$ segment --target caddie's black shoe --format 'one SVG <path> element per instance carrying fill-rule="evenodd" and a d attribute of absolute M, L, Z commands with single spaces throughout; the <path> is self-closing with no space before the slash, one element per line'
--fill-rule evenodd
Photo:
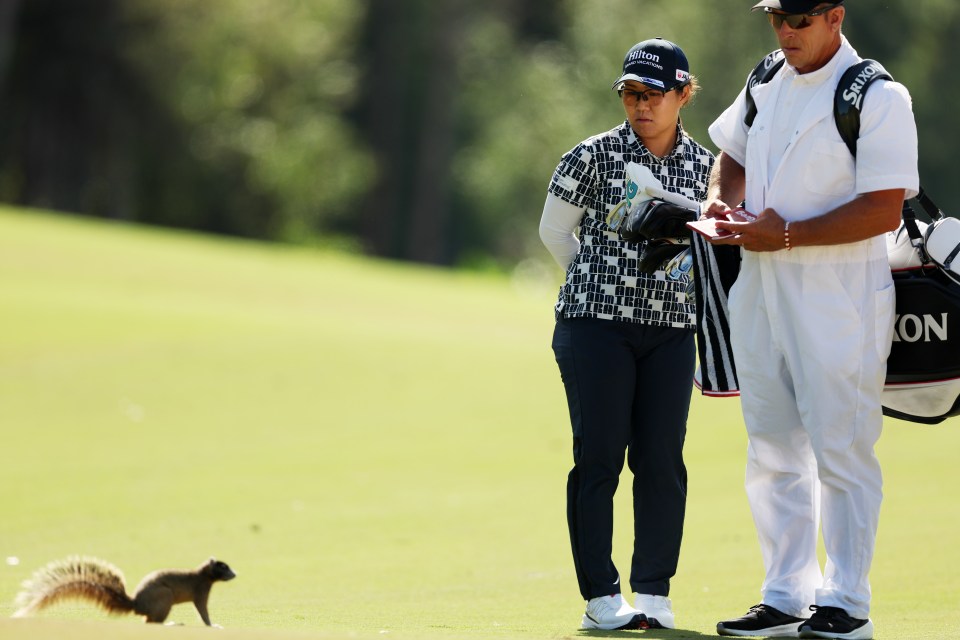
<path fill-rule="evenodd" d="M 836 607 L 812 605 L 811 609 L 814 613 L 808 620 L 799 626 L 799 638 L 806 638 L 854 640 L 872 640 L 874 628 L 871 619 L 859 619 L 851 617 L 844 609 Z"/>
<path fill-rule="evenodd" d="M 744 616 L 731 620 L 718 622 L 717 633 L 722 636 L 761 637 L 798 637 L 798 628 L 807 620 L 786 614 L 773 607 L 763 604 L 759 604 L 750 608 Z"/>

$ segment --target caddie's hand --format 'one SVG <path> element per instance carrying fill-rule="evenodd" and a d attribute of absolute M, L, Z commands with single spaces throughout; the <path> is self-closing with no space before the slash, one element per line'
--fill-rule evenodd
<path fill-rule="evenodd" d="M 784 220 L 772 207 L 762 211 L 755 220 L 747 222 L 736 222 L 725 220 L 718 220 L 716 224 L 717 228 L 730 231 L 733 235 L 725 236 L 711 240 L 712 245 L 738 245 L 750 251 L 758 252 L 777 251 L 785 248 Z"/>
<path fill-rule="evenodd" d="M 701 219 L 704 218 L 727 219 L 728 213 L 732 210 L 731 207 L 721 200 L 713 198 L 705 200 L 701 206 Z"/>

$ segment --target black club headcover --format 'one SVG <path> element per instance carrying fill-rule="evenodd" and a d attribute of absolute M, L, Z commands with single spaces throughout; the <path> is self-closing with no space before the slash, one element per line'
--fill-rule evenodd
<path fill-rule="evenodd" d="M 694 210 L 656 199 L 650 199 L 640 204 L 628 213 L 619 230 L 620 237 L 625 241 L 657 240 L 671 238 L 689 238 L 690 231 L 685 227 L 686 223 L 697 219 L 700 215 Z"/>
<path fill-rule="evenodd" d="M 663 240 L 650 240 L 645 242 L 639 254 L 638 271 L 649 275 L 662 268 L 664 264 L 688 248 L 689 245 Z"/>

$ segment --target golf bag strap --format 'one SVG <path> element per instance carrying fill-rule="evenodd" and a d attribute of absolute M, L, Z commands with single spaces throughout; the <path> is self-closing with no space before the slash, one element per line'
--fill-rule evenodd
<path fill-rule="evenodd" d="M 933 223 L 945 217 L 940 209 L 926 193 L 921 185 L 918 194 L 913 198 L 904 201 L 901 213 L 904 227 L 911 241 L 911 245 L 919 249 L 924 265 L 931 261 L 924 248 L 925 239 L 917 224 L 917 215 L 911 203 L 911 199 L 917 202 Z M 957 251 L 954 251 L 948 258 L 951 262 L 955 258 Z"/>
<path fill-rule="evenodd" d="M 879 62 L 871 59 L 866 59 L 848 68 L 839 79 L 834 98 L 834 117 L 837 130 L 853 156 L 856 157 L 860 125 L 860 114 L 864 95 L 871 84 L 878 80 L 894 80 Z M 785 59 L 783 52 L 778 49 L 768 54 L 759 62 L 749 76 L 745 93 L 745 98 L 747 109 L 744 119 L 745 124 L 749 129 L 757 114 L 757 108 L 750 90 L 755 86 L 769 82 L 783 66 Z"/>
<path fill-rule="evenodd" d="M 921 184 L 919 192 L 914 198 L 921 206 L 926 214 L 934 221 L 944 218 L 942 211 L 932 200 L 926 193 Z"/>
<path fill-rule="evenodd" d="M 907 232 L 911 240 L 911 244 L 915 247 L 922 245 L 923 237 L 917 224 L 917 216 L 911 205 L 909 200 L 904 200 L 902 207 L 901 217 L 902 217 L 904 228 Z"/>
<path fill-rule="evenodd" d="M 879 80 L 893 80 L 892 76 L 876 60 L 866 59 L 846 69 L 840 79 L 834 97 L 834 118 L 838 132 L 855 159 L 860 127 L 860 116 L 863 98 L 871 84 Z M 919 248 L 923 246 L 923 238 L 916 222 L 916 213 L 908 201 L 904 201 L 902 209 L 902 217 L 912 245 Z M 921 187 L 915 199 L 932 221 L 940 220 L 944 215 Z"/>
<path fill-rule="evenodd" d="M 764 84 L 770 81 L 783 65 L 785 60 L 782 50 L 778 49 L 766 55 L 756 66 L 749 76 L 745 93 L 745 98 L 747 107 L 747 111 L 743 121 L 748 128 L 752 125 L 757 113 L 757 108 L 751 93 L 751 89 L 760 84 Z"/>
<path fill-rule="evenodd" d="M 960 251 L 960 244 L 956 244 L 958 245 L 950 252 L 946 258 L 943 263 L 943 268 L 948 271 L 952 270 L 951 269 L 952 263 Z"/>
<path fill-rule="evenodd" d="M 893 81 L 892 77 L 881 64 L 874 60 L 866 59 L 848 68 L 842 75 L 835 92 L 834 101 L 834 117 L 838 132 L 855 159 L 857 152 L 857 143 L 860 127 L 860 115 L 863 98 L 868 88 L 873 82 L 883 79 Z"/>

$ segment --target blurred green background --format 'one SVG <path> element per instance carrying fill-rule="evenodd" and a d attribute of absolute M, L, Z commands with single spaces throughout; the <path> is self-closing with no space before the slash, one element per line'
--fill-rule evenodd
<path fill-rule="evenodd" d="M 130 588 L 151 569 L 194 566 L 214 554 L 233 564 L 239 579 L 214 588 L 209 609 L 228 637 L 576 638 L 581 609 L 566 537 L 563 501 L 571 447 L 565 400 L 549 343 L 559 271 L 540 244 L 537 227 L 548 180 L 561 154 L 584 138 L 622 122 L 621 106 L 610 88 L 626 50 L 638 40 L 661 35 L 682 45 L 705 89 L 684 115 L 685 127 L 705 144 L 707 124 L 734 98 L 756 60 L 777 45 L 763 17 L 749 12 L 750 0 L 486 0 L 0 0 L 0 203 L 0 274 L 0 638 L 145 637 L 156 632 L 132 617 L 113 620 L 86 604 L 68 604 L 29 620 L 7 620 L 20 581 L 49 560 L 76 553 L 99 554 L 124 569 Z M 959 638 L 960 552 L 952 539 L 960 519 L 955 460 L 960 434 L 954 424 L 924 427 L 888 420 L 878 451 L 885 468 L 886 496 L 874 572 L 878 639 Z M 717 620 L 741 612 L 759 598 L 760 559 L 742 486 L 745 440 L 737 402 L 694 395 L 687 448 L 691 488 L 682 564 L 672 592 L 683 631 L 644 633 L 649 638 L 710 638 Z M 960 7 L 954 0 L 851 1 L 845 31 L 863 56 L 877 58 L 912 91 L 920 134 L 922 181 L 951 214 L 955 55 Z M 627 567 L 630 520 L 619 517 L 615 560 Z M 180 606 L 173 619 L 197 626 L 190 606 Z M 618 514 L 629 514 L 629 492 L 620 492 Z"/>
<path fill-rule="evenodd" d="M 630 45 L 660 35 L 681 44 L 705 89 L 683 116 L 690 133 L 710 147 L 705 128 L 742 88 L 748 70 L 777 43 L 762 14 L 750 14 L 751 0 L 701 2 L 668 0 L 169 0 L 3 0 L 0 4 L 0 201 L 96 216 L 301 244 L 333 244 L 377 256 L 442 265 L 508 269 L 529 259 L 548 264 L 535 232 L 548 180 L 561 154 L 584 138 L 620 123 L 624 113 L 610 86 Z M 878 58 L 912 92 L 920 134 L 922 180 L 933 197 L 949 209 L 957 134 L 952 108 L 960 98 L 953 47 L 960 34 L 960 4 L 952 0 L 851 1 L 844 29 L 862 56 Z"/>

